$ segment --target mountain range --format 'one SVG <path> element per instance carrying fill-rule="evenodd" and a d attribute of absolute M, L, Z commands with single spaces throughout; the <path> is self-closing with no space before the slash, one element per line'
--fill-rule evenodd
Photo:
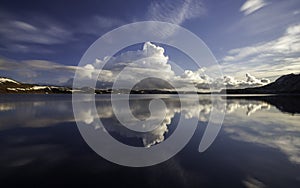
<path fill-rule="evenodd" d="M 133 94 L 176 94 L 176 91 L 169 91 L 156 89 L 154 90 L 134 90 L 128 91 L 122 90 L 114 91 L 110 89 L 104 89 L 82 88 L 75 88 L 59 86 L 42 85 L 22 83 L 12 79 L 4 77 L 0 77 L 0 94 L 15 93 L 50 94 L 70 94 L 75 92 L 84 93 L 108 94 L 111 93 L 127 93 L 129 92 Z M 220 93 L 235 94 L 300 94 L 300 74 L 289 74 L 280 77 L 272 83 L 259 87 L 239 89 L 229 89 L 221 91 Z M 210 94 L 208 93 L 198 93 L 201 94 Z M 189 93 L 188 91 L 183 93 Z"/>
<path fill-rule="evenodd" d="M 64 93 L 72 93 L 72 89 L 67 87 L 52 86 L 44 85 L 46 86 L 41 85 L 31 84 L 22 83 L 12 79 L 4 77 L 0 77 L 0 93 L 4 94 L 9 93 L 24 93 L 41 94 L 45 94 Z"/>
<path fill-rule="evenodd" d="M 227 89 L 226 92 L 228 94 L 300 94 L 300 74 L 295 74 L 291 73 L 293 74 L 284 75 L 280 77 L 273 82 L 263 86 L 259 87 L 250 88 L 238 89 Z"/>

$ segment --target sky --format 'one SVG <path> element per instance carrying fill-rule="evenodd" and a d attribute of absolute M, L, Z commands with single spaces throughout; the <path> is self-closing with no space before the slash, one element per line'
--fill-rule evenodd
<path fill-rule="evenodd" d="M 125 1 L 117 0 L 91 0 L 87 1 L 73 0 L 48 1 L 30 0 L 24 1 L 8 0 L 1 0 L 0 13 L 0 76 L 10 77 L 20 81 L 32 83 L 61 84 L 69 83 L 83 54 L 92 43 L 104 34 L 123 25 L 135 22 L 152 20 L 168 22 L 179 25 L 189 30 L 202 39 L 211 51 L 219 64 L 224 76 L 223 80 L 228 87 L 242 87 L 264 85 L 284 74 L 299 73 L 300 67 L 300 0 L 292 0 L 176 0 L 172 1 L 164 0 L 129 0 Z M 201 89 L 217 82 L 221 78 L 209 78 L 203 74 L 204 70 L 192 70 L 188 59 L 175 50 L 159 44 L 146 43 L 138 45 L 134 48 L 128 48 L 130 52 L 125 50 L 114 58 L 115 66 L 103 72 L 105 78 L 102 82 L 112 82 L 117 73 L 117 69 L 125 60 L 121 58 L 127 57 L 126 62 L 132 67 L 138 67 L 140 71 L 150 75 L 151 71 L 160 66 L 162 77 L 166 74 L 166 80 L 173 78 L 180 83 L 194 83 Z M 103 60 L 95 60 L 95 63 L 82 67 L 83 77 L 88 78 Z M 182 75 L 176 75 L 168 60 L 178 62 L 181 67 L 186 70 Z M 129 58 L 136 59 L 136 55 L 142 55 L 152 61 L 146 62 L 147 66 L 131 62 Z M 145 56 L 146 49 L 154 51 L 151 55 Z M 129 69 L 132 78 L 138 76 Z M 214 67 L 205 67 L 206 71 Z"/>

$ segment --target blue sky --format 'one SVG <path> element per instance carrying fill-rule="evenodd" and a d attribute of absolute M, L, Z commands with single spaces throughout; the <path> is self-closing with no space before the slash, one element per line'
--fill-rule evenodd
<path fill-rule="evenodd" d="M 79 63 L 81 57 L 87 48 L 98 38 L 105 33 L 122 25 L 138 21 L 153 20 L 171 22 L 182 26 L 193 32 L 204 41 L 216 57 L 222 68 L 224 75 L 228 75 L 233 83 L 246 78 L 246 73 L 253 75 L 258 79 L 265 78 L 272 80 L 283 74 L 294 72 L 299 74 L 300 66 L 300 0 L 177 0 L 173 1 L 135 0 L 120 1 L 114 0 L 103 0 L 99 1 L 93 0 L 86 1 L 72 0 L 49 1 L 27 0 L 29 1 L 1 0 L 0 13 L 0 75 L 13 77 L 22 81 L 47 83 L 55 72 L 55 78 L 53 82 L 62 83 L 71 78 L 72 74 L 58 71 L 64 69 L 70 70 Z M 166 49 L 166 53 L 171 59 L 177 55 L 170 50 Z M 183 68 L 186 63 L 182 62 Z"/>

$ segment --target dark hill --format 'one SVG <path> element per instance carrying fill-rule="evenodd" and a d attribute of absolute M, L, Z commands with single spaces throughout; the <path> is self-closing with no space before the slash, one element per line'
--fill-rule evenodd
<path fill-rule="evenodd" d="M 228 95 L 229 94 L 300 94 L 300 74 L 290 74 L 282 76 L 273 82 L 264 86 L 252 88 L 238 89 L 230 89 L 226 90 Z"/>

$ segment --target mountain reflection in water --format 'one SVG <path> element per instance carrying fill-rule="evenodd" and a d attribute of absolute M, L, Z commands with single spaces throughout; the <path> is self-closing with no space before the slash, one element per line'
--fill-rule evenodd
<path fill-rule="evenodd" d="M 122 126 L 114 115 L 109 96 L 96 96 L 96 103 L 97 113 L 93 113 L 89 108 L 90 99 L 88 96 L 80 102 L 83 109 L 78 120 L 89 126 L 106 131 L 118 140 L 127 144 L 140 147 L 150 147 L 163 141 L 169 137 L 176 127 L 180 113 L 186 118 L 199 117 L 199 122 L 195 134 L 185 149 L 169 160 L 156 166 L 138 169 L 123 167 L 107 162 L 92 151 L 85 143 L 81 137 L 75 123 L 72 107 L 72 96 L 60 95 L 3 95 L 0 100 L 0 147 L 1 151 L 0 160 L 0 184 L 9 185 L 19 184 L 14 179 L 20 179 L 29 185 L 57 185 L 51 180 L 61 180 L 65 178 L 63 182 L 74 185 L 99 183 L 94 178 L 117 185 L 114 179 L 121 178 L 126 185 L 147 187 L 154 186 L 201 186 L 210 187 L 227 186 L 236 187 L 245 186 L 298 187 L 300 183 L 300 121 L 298 97 L 254 97 L 227 98 L 224 123 L 217 138 L 210 148 L 203 153 L 199 153 L 197 149 L 211 112 L 212 104 L 209 96 L 199 96 L 199 105 L 189 104 L 189 98 L 179 100 L 176 96 L 155 95 L 163 100 L 167 106 L 165 118 L 157 128 L 149 132 L 141 133 L 133 131 Z M 157 117 L 151 115 L 148 106 L 153 97 L 150 95 L 141 97 L 132 95 L 130 102 L 130 107 L 133 115 L 140 120 Z M 99 127 L 93 122 L 100 117 L 104 127 Z M 135 182 L 128 177 L 141 177 Z M 225 99 L 221 97 L 215 97 L 221 101 Z M 224 110 L 215 105 L 215 109 Z M 189 106 L 189 108 L 182 108 L 182 106 Z M 181 105 L 182 102 L 189 105 Z M 161 173 L 155 173 L 158 169 Z"/>

